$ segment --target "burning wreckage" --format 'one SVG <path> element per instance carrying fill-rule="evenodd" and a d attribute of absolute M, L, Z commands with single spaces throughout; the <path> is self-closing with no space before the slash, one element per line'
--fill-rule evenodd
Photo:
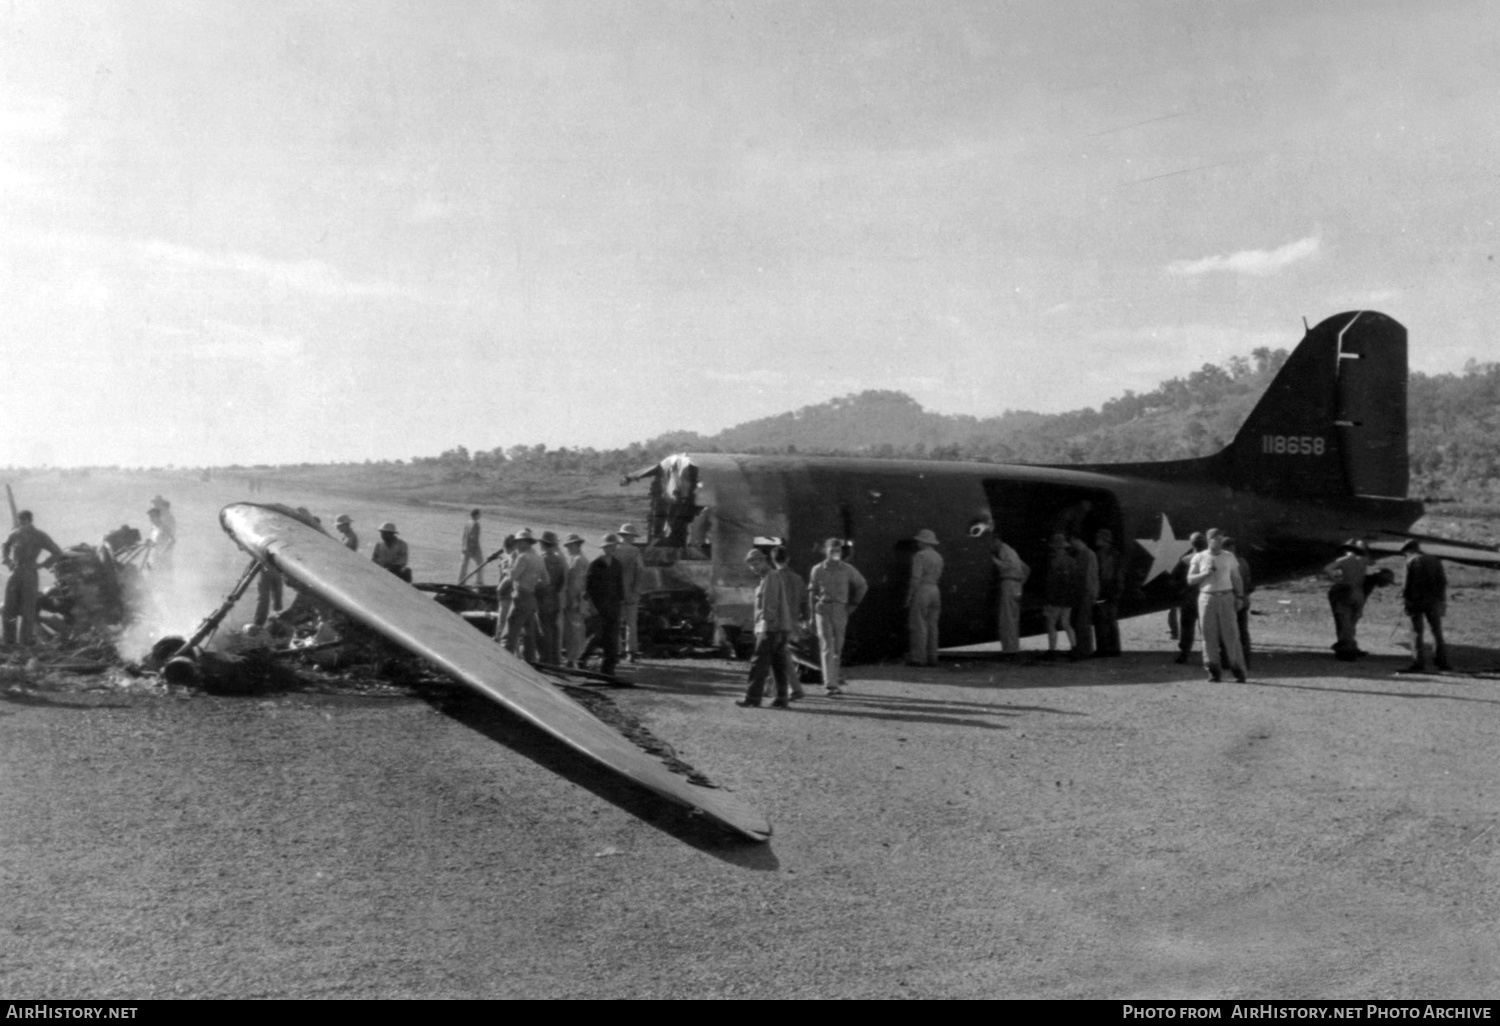
<path fill-rule="evenodd" d="M 576 687 L 515 657 L 470 625 L 483 617 L 460 607 L 474 600 L 445 586 L 416 588 L 343 547 L 307 512 L 283 506 L 237 503 L 221 511 L 221 526 L 252 560 L 222 604 L 188 637 L 160 634 L 160 624 L 153 622 L 152 575 L 137 564 L 139 537 L 115 533 L 102 547 L 76 546 L 52 566 L 58 584 L 47 593 L 44 642 L 22 666 L 6 666 L 7 698 L 34 701 L 64 675 L 116 671 L 125 687 L 134 680 L 227 693 L 296 689 L 321 682 L 424 684 L 446 678 L 495 703 L 527 725 L 549 735 L 592 763 L 743 839 L 764 843 L 772 833 L 768 820 L 733 793 L 714 784 L 602 695 Z M 296 594 L 289 607 L 263 624 L 221 631 L 231 611 L 256 582 L 273 574 Z M 144 630 L 158 635 L 147 656 L 134 664 L 117 655 L 124 636 Z M 568 671 L 600 682 L 602 675 Z"/>

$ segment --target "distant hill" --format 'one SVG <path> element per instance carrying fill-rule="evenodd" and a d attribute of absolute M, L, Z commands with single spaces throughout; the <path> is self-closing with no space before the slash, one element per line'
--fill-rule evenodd
<path fill-rule="evenodd" d="M 838 453 L 1012 462 L 1108 462 L 1178 458 L 1209 453 L 1226 444 L 1288 356 L 1287 350 L 1260 349 L 1247 358 L 1236 357 L 1223 367 L 1207 364 L 1184 378 L 1175 378 L 1147 394 L 1130 392 L 1101 406 L 1051 415 L 1015 410 L 987 418 L 929 412 L 907 394 L 895 391 L 866 391 L 739 425 L 710 436 L 675 432 L 648 441 L 644 448 L 660 452 L 694 449 L 702 451 Z"/>
<path fill-rule="evenodd" d="M 1019 463 L 1106 463 L 1183 458 L 1210 454 L 1228 443 L 1288 356 L 1287 350 L 1262 348 L 1219 366 L 1210 364 L 1140 395 L 1130 391 L 1098 407 L 1053 414 L 1011 410 L 989 418 L 938 414 L 898 391 L 865 391 L 738 425 L 712 435 L 676 431 L 617 450 L 549 449 L 544 443 L 472 452 L 460 445 L 439 455 L 327 467 L 225 468 L 287 480 L 336 481 L 341 486 L 473 502 L 538 502 L 611 512 L 626 508 L 628 497 L 618 486 L 619 476 L 679 451 L 834 454 Z M 1453 497 L 1490 504 L 1500 499 L 1500 364 L 1470 362 L 1461 374 L 1410 375 L 1408 393 L 1413 497 Z"/>

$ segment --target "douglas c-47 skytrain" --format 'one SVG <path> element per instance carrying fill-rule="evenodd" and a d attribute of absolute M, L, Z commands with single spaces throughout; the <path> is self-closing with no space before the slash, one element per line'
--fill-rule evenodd
<path fill-rule="evenodd" d="M 1165 610 L 1177 600 L 1170 572 L 1188 549 L 1190 532 L 1217 526 L 1236 538 L 1260 585 L 1317 572 L 1334 558 L 1341 540 L 1363 538 L 1377 553 L 1396 553 L 1424 508 L 1407 495 L 1407 334 L 1403 326 L 1380 312 L 1356 311 L 1330 317 L 1308 331 L 1228 447 L 1210 456 L 1165 462 L 1055 466 L 817 457 L 679 453 L 626 479 L 652 481 L 646 581 L 658 603 L 707 605 L 721 641 L 743 645 L 751 630 L 755 579 L 743 562 L 746 550 L 771 538 L 785 541 L 793 569 L 806 578 L 828 536 L 852 540 L 851 560 L 868 579 L 871 591 L 848 625 L 849 654 L 865 659 L 899 654 L 906 642 L 904 599 L 914 535 L 923 528 L 936 532 L 944 559 L 940 635 L 946 647 L 992 642 L 997 638 L 998 580 L 990 557 L 996 533 L 1033 569 L 1022 597 L 1022 633 L 1040 634 L 1048 535 L 1063 528 L 1091 542 L 1100 528 L 1110 529 L 1123 556 L 1121 618 Z M 1477 565 L 1500 566 L 1500 552 L 1430 538 L 1429 553 Z"/>

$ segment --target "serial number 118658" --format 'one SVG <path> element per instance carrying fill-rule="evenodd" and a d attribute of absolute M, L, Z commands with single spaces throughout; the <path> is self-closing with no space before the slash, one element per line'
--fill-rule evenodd
<path fill-rule="evenodd" d="M 1307 455 L 1320 456 L 1324 454 L 1326 449 L 1325 439 L 1320 436 L 1296 436 L 1262 435 L 1262 452 L 1267 454 L 1290 455 Z"/>

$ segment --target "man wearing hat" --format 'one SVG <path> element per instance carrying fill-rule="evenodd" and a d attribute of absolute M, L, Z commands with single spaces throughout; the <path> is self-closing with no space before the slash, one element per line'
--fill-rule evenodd
<path fill-rule="evenodd" d="M 1401 550 L 1406 557 L 1403 596 L 1404 609 L 1412 624 L 1413 663 L 1399 672 L 1425 672 L 1425 656 L 1423 644 L 1423 621 L 1430 625 L 1434 642 L 1434 665 L 1439 670 L 1446 671 L 1450 669 L 1441 624 L 1446 608 L 1446 575 L 1440 558 L 1422 552 L 1418 539 L 1409 539 Z"/>
<path fill-rule="evenodd" d="M 343 537 L 345 546 L 352 551 L 358 551 L 359 539 L 352 526 L 352 518 L 347 514 L 340 514 L 335 521 L 336 530 Z"/>
<path fill-rule="evenodd" d="M 943 559 L 937 551 L 938 540 L 930 529 L 922 529 L 913 539 L 919 547 L 913 557 L 905 604 L 909 612 L 908 618 L 910 649 L 907 661 L 909 665 L 937 666 L 939 642 L 938 630 L 941 607 L 939 583 L 943 568 Z"/>
<path fill-rule="evenodd" d="M 484 575 L 485 560 L 481 542 L 481 509 L 473 508 L 470 514 L 470 518 L 461 535 L 461 566 L 458 581 L 460 585 L 466 583 L 470 577 L 469 570 L 471 562 L 474 566 L 475 583 L 480 587 L 485 586 Z"/>
<path fill-rule="evenodd" d="M 388 521 L 379 526 L 380 539 L 373 548 L 372 561 L 410 584 L 412 580 L 412 574 L 408 566 L 409 552 L 407 543 L 398 537 L 397 527 L 394 522 Z"/>
<path fill-rule="evenodd" d="M 630 662 L 635 663 L 639 656 L 638 619 L 641 593 L 643 560 L 640 551 L 634 543 L 637 533 L 631 523 L 622 524 L 618 532 L 620 543 L 615 555 L 621 566 L 624 583 L 624 598 L 621 612 L 625 633 L 625 651 Z"/>
<path fill-rule="evenodd" d="M 1340 546 L 1340 556 L 1324 571 L 1332 582 L 1327 595 L 1336 630 L 1336 643 L 1332 646 L 1337 659 L 1350 662 L 1363 654 L 1358 648 L 1356 635 L 1357 623 L 1361 617 L 1366 594 L 1365 583 L 1368 567 L 1359 541 L 1351 539 Z"/>
<path fill-rule="evenodd" d="M 1187 584 L 1198 588 L 1198 622 L 1203 638 L 1204 650 L 1203 661 L 1211 681 L 1220 682 L 1223 668 L 1228 668 L 1239 682 L 1245 682 L 1246 677 L 1238 634 L 1236 611 L 1245 600 L 1244 588 L 1236 557 L 1224 550 L 1225 535 L 1219 528 L 1211 528 L 1206 535 L 1208 550 L 1196 554 L 1188 567 Z"/>
<path fill-rule="evenodd" d="M 567 563 L 560 550 L 558 538 L 555 532 L 548 530 L 541 534 L 541 556 L 547 576 L 537 592 L 540 632 L 541 660 L 552 665 L 560 665 L 562 661 L 561 641 L 562 627 L 560 620 L 567 572 Z"/>
<path fill-rule="evenodd" d="M 776 694 L 771 707 L 783 709 L 788 708 L 791 698 L 786 652 L 789 637 L 796 624 L 798 595 L 793 594 L 799 587 L 758 548 L 750 548 L 745 557 L 746 564 L 759 579 L 754 599 L 754 629 L 755 641 L 748 678 L 747 694 L 735 704 L 747 708 L 761 707 L 768 675 L 774 677 Z"/>
<path fill-rule="evenodd" d="M 599 617 L 599 638 L 602 649 L 601 673 L 613 675 L 619 658 L 620 620 L 624 597 L 624 584 L 621 563 L 616 554 L 621 542 L 617 533 L 605 534 L 601 544 L 602 554 L 589 565 L 586 580 L 586 592 Z"/>
<path fill-rule="evenodd" d="M 563 656 L 567 667 L 576 667 L 583 651 L 586 639 L 586 588 L 589 566 L 588 560 L 580 553 L 585 539 L 573 532 L 564 541 L 566 572 L 562 595 Z"/>
<path fill-rule="evenodd" d="M 171 512 L 171 502 L 158 493 L 151 501 L 150 506 L 160 512 L 160 516 L 166 528 L 175 539 L 177 530 L 176 516 Z"/>
<path fill-rule="evenodd" d="M 542 558 L 534 549 L 536 538 L 528 527 L 515 534 L 516 553 L 511 562 L 506 578 L 511 590 L 511 604 L 505 626 L 504 643 L 506 649 L 530 662 L 538 661 L 538 590 L 547 583 L 547 571 Z"/>

